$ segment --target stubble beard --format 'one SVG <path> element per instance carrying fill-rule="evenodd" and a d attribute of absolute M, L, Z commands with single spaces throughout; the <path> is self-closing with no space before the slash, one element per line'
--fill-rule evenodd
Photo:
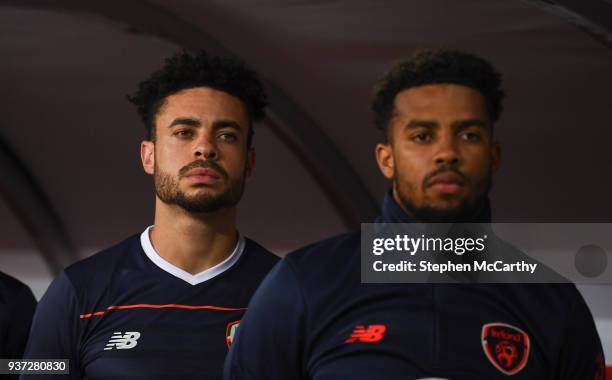
<path fill-rule="evenodd" d="M 455 206 L 449 207 L 438 207 L 426 201 L 420 205 L 416 205 L 410 198 L 407 192 L 398 180 L 397 173 L 394 173 L 393 186 L 402 207 L 408 214 L 418 222 L 425 223 L 460 223 L 481 222 L 480 220 L 476 220 L 478 216 L 485 207 L 490 189 L 492 184 L 492 168 L 489 168 L 489 172 L 484 180 L 484 184 L 478 187 L 483 189 L 476 196 L 468 197 Z M 423 184 L 421 189 L 425 189 L 425 184 Z"/>
<path fill-rule="evenodd" d="M 246 164 L 245 169 L 240 177 L 232 179 L 228 177 L 224 170 L 222 173 L 227 182 L 226 190 L 218 194 L 211 194 L 209 191 L 199 192 L 195 195 L 189 195 L 180 189 L 179 183 L 181 175 L 177 177 L 162 171 L 155 164 L 154 171 L 154 182 L 156 195 L 164 203 L 170 205 L 176 205 L 190 213 L 212 213 L 222 209 L 228 209 L 236 206 L 242 197 L 245 188 L 246 170 Z M 215 165 L 193 165 L 193 163 L 180 170 L 184 172 L 186 167 L 209 167 Z"/>

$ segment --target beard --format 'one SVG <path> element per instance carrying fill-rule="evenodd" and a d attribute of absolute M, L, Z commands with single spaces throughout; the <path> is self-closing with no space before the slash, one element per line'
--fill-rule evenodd
<path fill-rule="evenodd" d="M 223 208 L 232 208 L 239 202 L 244 192 L 246 175 L 246 164 L 242 175 L 238 178 L 231 179 L 225 170 L 214 161 L 197 160 L 182 168 L 179 171 L 178 179 L 171 174 L 161 171 L 155 163 L 154 172 L 154 182 L 156 195 L 163 202 L 170 205 L 176 205 L 191 213 L 211 213 L 219 210 Z M 219 194 L 212 194 L 208 192 L 199 192 L 195 195 L 189 195 L 182 191 L 179 186 L 179 182 L 188 172 L 195 168 L 209 168 L 215 170 L 225 181 L 227 185 L 225 189 Z"/>
<path fill-rule="evenodd" d="M 483 210 L 487 207 L 488 199 L 488 195 L 492 185 L 492 168 L 490 167 L 487 175 L 482 184 L 475 189 L 477 192 L 474 196 L 468 197 L 454 206 L 446 207 L 436 206 L 425 201 L 420 205 L 416 205 L 407 194 L 397 177 L 397 173 L 394 173 L 393 186 L 403 209 L 418 222 L 427 223 L 460 223 L 483 222 L 479 217 Z M 465 179 L 466 177 L 456 169 L 450 168 L 441 168 L 425 177 L 422 184 L 422 189 L 426 189 L 428 179 L 442 172 L 451 171 Z M 453 199 L 449 196 L 449 201 Z"/>

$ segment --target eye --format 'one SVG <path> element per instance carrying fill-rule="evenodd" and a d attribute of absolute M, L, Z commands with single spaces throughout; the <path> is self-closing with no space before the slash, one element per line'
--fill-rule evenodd
<path fill-rule="evenodd" d="M 187 138 L 192 136 L 193 134 L 194 133 L 190 130 L 186 129 L 181 129 L 183 130 L 178 130 L 173 134 L 176 136 L 180 138 Z"/>
<path fill-rule="evenodd" d="M 235 134 L 226 132 L 227 133 L 223 133 L 218 136 L 219 139 L 226 142 L 234 142 L 237 140 L 237 136 Z"/>
<path fill-rule="evenodd" d="M 479 133 L 473 132 L 465 132 L 461 134 L 461 138 L 468 141 L 479 141 L 483 138 L 482 137 Z"/>
<path fill-rule="evenodd" d="M 420 132 L 411 136 L 411 140 L 418 142 L 428 142 L 432 140 L 432 136 L 430 133 L 424 132 Z"/>

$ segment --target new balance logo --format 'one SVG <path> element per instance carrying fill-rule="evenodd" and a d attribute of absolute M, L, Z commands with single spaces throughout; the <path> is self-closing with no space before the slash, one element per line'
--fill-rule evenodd
<path fill-rule="evenodd" d="M 380 341 L 383 339 L 384 332 L 386 331 L 386 325 L 369 325 L 367 328 L 363 325 L 357 325 L 349 338 L 345 340 L 345 343 L 352 343 L 357 341 L 365 343 L 372 343 Z"/>
<path fill-rule="evenodd" d="M 137 345 L 137 341 L 141 336 L 140 332 L 125 332 L 125 334 L 121 332 L 115 332 L 111 337 L 106 346 L 103 350 L 122 349 L 132 349 Z"/>

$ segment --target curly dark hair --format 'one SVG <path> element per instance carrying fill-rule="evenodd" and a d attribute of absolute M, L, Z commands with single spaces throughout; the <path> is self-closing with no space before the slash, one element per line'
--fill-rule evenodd
<path fill-rule="evenodd" d="M 395 98 L 398 93 L 409 88 L 432 84 L 457 84 L 467 86 L 479 91 L 485 99 L 489 117 L 492 125 L 498 120 L 502 110 L 502 100 L 506 96 L 501 87 L 501 74 L 487 61 L 475 55 L 457 50 L 441 49 L 419 49 L 406 60 L 400 62 L 387 71 L 375 87 L 371 105 L 374 117 L 374 125 L 387 135 L 387 129 L 393 112 Z"/>
<path fill-rule="evenodd" d="M 134 94 L 128 95 L 127 99 L 137 107 L 138 112 L 146 127 L 146 140 L 155 140 L 155 117 L 167 97 L 182 90 L 198 87 L 206 87 L 225 92 L 241 100 L 245 106 L 249 117 L 249 125 L 247 139 L 247 147 L 251 146 L 254 133 L 253 126 L 253 121 L 259 121 L 265 118 L 265 108 L 267 104 L 267 97 L 260 80 L 255 71 L 242 62 L 227 57 L 211 56 L 201 50 L 191 54 L 186 51 L 182 51 L 166 59 L 163 68 L 151 74 L 149 78 L 139 84 L 138 89 Z"/>

